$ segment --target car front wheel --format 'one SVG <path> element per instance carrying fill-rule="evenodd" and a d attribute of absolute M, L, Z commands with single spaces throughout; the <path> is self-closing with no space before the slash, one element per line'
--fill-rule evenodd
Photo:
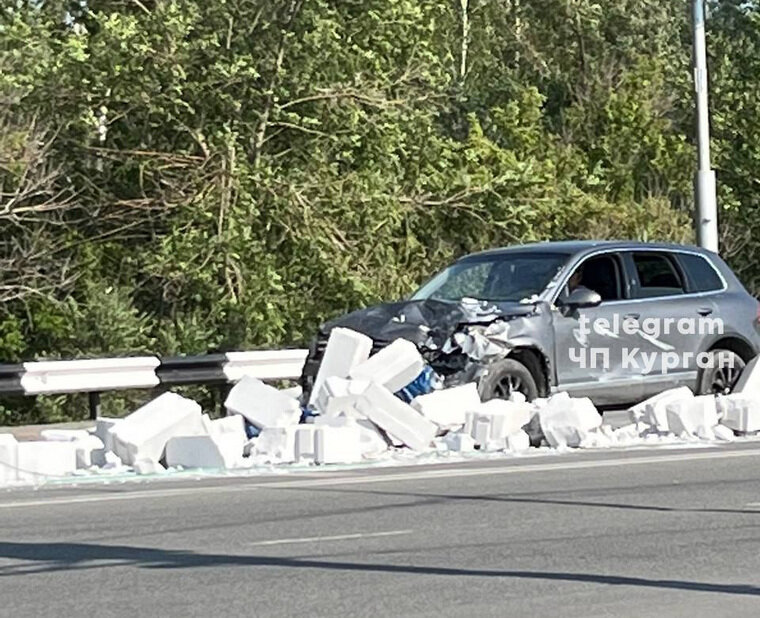
<path fill-rule="evenodd" d="M 508 399 L 513 392 L 521 392 L 529 402 L 538 397 L 538 390 L 535 379 L 527 367 L 515 359 L 505 359 L 495 362 L 488 366 L 487 372 L 481 379 L 479 383 L 479 393 L 483 402 L 492 399 Z"/>
<path fill-rule="evenodd" d="M 739 355 L 732 351 L 723 349 L 709 351 L 710 361 L 705 368 L 700 369 L 697 387 L 699 395 L 720 394 L 727 394 L 731 393 L 745 366 L 745 362 Z"/>

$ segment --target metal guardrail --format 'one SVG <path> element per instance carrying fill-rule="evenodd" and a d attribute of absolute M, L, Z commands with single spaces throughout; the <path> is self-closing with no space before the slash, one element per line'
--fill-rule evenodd
<path fill-rule="evenodd" d="M 99 413 L 101 393 L 108 391 L 191 385 L 224 385 L 236 382 L 244 376 L 250 376 L 265 380 L 298 379 L 308 352 L 305 348 L 210 354 L 198 356 L 160 358 L 156 356 L 31 362 L 20 364 L 0 364 L 0 396 L 82 393 L 89 393 L 90 417 L 94 419 Z"/>

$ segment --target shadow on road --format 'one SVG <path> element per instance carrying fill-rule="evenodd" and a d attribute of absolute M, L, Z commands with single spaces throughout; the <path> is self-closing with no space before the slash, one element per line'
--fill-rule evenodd
<path fill-rule="evenodd" d="M 140 568 L 173 569 L 237 566 L 370 572 L 396 574 L 547 580 L 705 592 L 739 595 L 760 596 L 760 587 L 746 584 L 725 584 L 676 580 L 664 580 L 586 573 L 573 573 L 515 570 L 475 569 L 448 567 L 363 563 L 249 555 L 206 554 L 180 550 L 172 550 L 116 545 L 72 543 L 24 543 L 0 542 L 0 557 L 27 562 L 17 565 L 8 565 L 0 568 L 0 577 L 117 566 L 131 566 Z"/>
<path fill-rule="evenodd" d="M 448 501 L 475 501 L 573 506 L 610 509 L 631 510 L 671 513 L 703 513 L 726 514 L 740 514 L 745 515 L 760 514 L 760 510 L 721 508 L 695 507 L 678 507 L 594 501 L 571 499 L 517 496 L 511 494 L 473 495 L 463 495 L 451 493 L 444 494 L 360 489 L 324 488 L 309 488 L 309 491 L 344 493 L 351 494 L 355 493 L 380 496 L 406 498 L 417 498 L 421 500 L 420 504 L 436 504 Z"/>

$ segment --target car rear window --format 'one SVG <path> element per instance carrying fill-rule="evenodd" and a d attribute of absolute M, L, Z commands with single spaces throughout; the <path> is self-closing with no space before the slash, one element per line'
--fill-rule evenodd
<path fill-rule="evenodd" d="M 722 290 L 724 285 L 722 280 L 714 268 L 705 257 L 694 254 L 685 254 L 679 254 L 679 259 L 683 265 L 686 271 L 690 281 L 692 291 L 697 292 L 705 292 Z"/>
<path fill-rule="evenodd" d="M 639 282 L 638 296 L 645 298 L 683 294 L 685 291 L 683 282 L 679 273 L 669 258 L 662 254 L 646 252 L 648 253 L 634 253 L 633 258 Z"/>

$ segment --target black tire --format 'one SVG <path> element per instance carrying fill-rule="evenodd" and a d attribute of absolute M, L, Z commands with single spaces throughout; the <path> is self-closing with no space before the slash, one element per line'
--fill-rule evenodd
<path fill-rule="evenodd" d="M 711 367 L 700 368 L 697 384 L 697 391 L 699 395 L 720 394 L 729 394 L 740 376 L 745 366 L 745 362 L 739 355 L 732 351 L 723 349 L 717 349 L 707 353 L 712 357 Z"/>
<path fill-rule="evenodd" d="M 488 365 L 487 372 L 479 381 L 478 389 L 482 400 L 487 401 L 491 399 L 508 399 L 510 394 L 515 390 L 522 393 L 529 402 L 538 397 L 538 389 L 535 378 L 527 367 L 517 360 L 507 358 Z"/>

